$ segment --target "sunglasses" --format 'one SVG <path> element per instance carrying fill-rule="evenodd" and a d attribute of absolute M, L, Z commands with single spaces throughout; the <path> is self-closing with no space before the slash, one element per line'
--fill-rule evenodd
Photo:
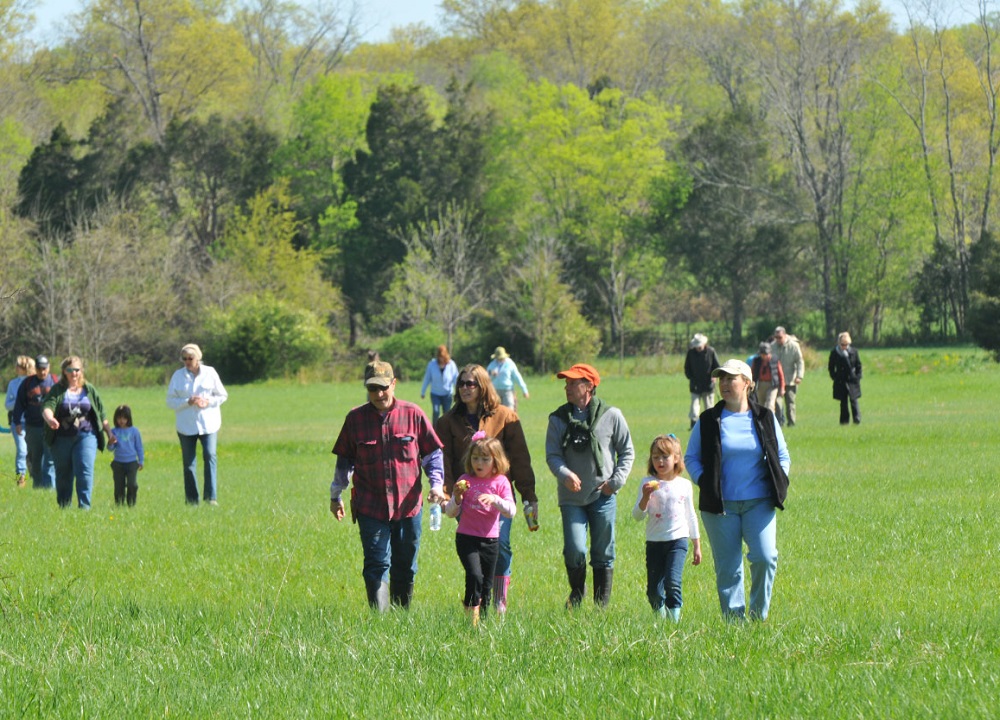
<path fill-rule="evenodd" d="M 181 359 L 183 362 L 192 361 L 196 359 L 192 356 L 182 356 Z"/>
<path fill-rule="evenodd" d="M 371 393 L 377 393 L 383 391 L 387 391 L 389 386 L 373 385 L 366 385 L 366 390 Z"/>
<path fill-rule="evenodd" d="M 472 381 L 463 381 L 458 383 L 459 388 L 467 388 L 471 389 L 474 388 L 478 388 L 479 386 L 478 382 Z"/>
<path fill-rule="evenodd" d="M 64 369 L 64 372 L 69 373 L 77 373 L 81 372 L 81 368 L 78 368 L 68 367 Z"/>

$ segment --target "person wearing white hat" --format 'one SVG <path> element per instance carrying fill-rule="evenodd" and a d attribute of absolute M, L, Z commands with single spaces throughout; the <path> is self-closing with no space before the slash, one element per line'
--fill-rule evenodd
<path fill-rule="evenodd" d="M 689 412 L 690 428 L 693 428 L 702 410 L 715 406 L 715 381 L 712 374 L 720 365 L 716 352 L 708 343 L 708 337 L 701 333 L 696 333 L 689 344 L 689 349 L 685 359 L 684 372 L 689 381 L 689 388 L 691 401 Z"/>
<path fill-rule="evenodd" d="M 512 409 L 516 410 L 515 383 L 520 387 L 525 399 L 529 399 L 529 393 L 526 385 L 516 365 L 503 346 L 498 346 L 491 356 L 491 360 L 486 369 L 490 377 L 492 385 L 499 395 L 501 400 L 501 404 Z"/>
<path fill-rule="evenodd" d="M 699 488 L 699 507 L 714 559 L 718 595 L 723 616 L 727 619 L 743 620 L 748 612 L 744 588 L 743 547 L 746 543 L 751 577 L 749 617 L 763 622 L 768 616 L 778 556 L 776 542 L 776 508 L 783 510 L 789 483 L 790 456 L 780 427 L 772 411 L 758 404 L 753 394 L 751 368 L 742 360 L 730 359 L 714 371 L 724 401 L 702 413 L 691 435 L 684 460 L 692 480 Z"/>

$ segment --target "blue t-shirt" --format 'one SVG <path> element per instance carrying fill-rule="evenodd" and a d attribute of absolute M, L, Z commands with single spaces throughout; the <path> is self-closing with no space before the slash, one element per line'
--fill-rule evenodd
<path fill-rule="evenodd" d="M 115 427 L 113 431 L 116 441 L 108 447 L 114 452 L 114 460 L 121 463 L 136 462 L 144 466 L 144 453 L 141 435 L 137 427 Z"/>

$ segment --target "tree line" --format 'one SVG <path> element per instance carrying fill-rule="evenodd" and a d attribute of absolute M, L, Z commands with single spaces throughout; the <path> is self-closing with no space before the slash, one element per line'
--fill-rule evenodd
<path fill-rule="evenodd" d="M 398 28 L 389 43 L 365 43 L 356 11 L 336 2 L 89 0 L 53 47 L 32 45 L 23 0 L 0 0 L 0 243 L 5 261 L 0 269 L 0 331 L 6 353 L 73 351 L 101 364 L 169 362 L 182 342 L 197 338 L 233 381 L 280 375 L 387 344 L 424 359 L 440 341 L 462 356 L 483 357 L 499 343 L 540 372 L 577 358 L 674 351 L 693 327 L 736 349 L 753 344 L 779 322 L 804 338 L 826 342 L 845 329 L 866 343 L 974 339 L 992 349 L 998 300 L 993 232 L 1000 76 L 995 52 L 1000 23 L 995 3 L 982 0 L 961 23 L 914 2 L 900 31 L 880 4 L 769 0 L 761 2 L 586 0 L 444 0 L 444 30 Z"/>

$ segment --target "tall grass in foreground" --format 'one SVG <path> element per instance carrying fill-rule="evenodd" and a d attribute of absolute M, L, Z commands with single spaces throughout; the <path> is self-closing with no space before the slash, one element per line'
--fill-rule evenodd
<path fill-rule="evenodd" d="M 996 455 L 1000 432 L 993 399 L 1000 395 L 1000 372 L 976 352 L 864 352 L 863 425 L 841 429 L 825 374 L 811 371 L 799 394 L 800 425 L 787 433 L 793 460 L 788 510 L 779 515 L 779 566 L 771 618 L 765 624 L 727 625 L 720 620 L 707 541 L 703 566 L 686 568 L 684 618 L 679 626 L 654 621 L 644 598 L 643 527 L 629 516 L 650 441 L 658 432 L 676 432 L 686 444 L 686 383 L 681 375 L 605 378 L 599 394 L 625 411 L 637 446 L 637 466 L 618 503 L 618 556 L 612 605 L 602 613 L 589 606 L 568 615 L 554 483 L 545 466 L 543 444 L 547 414 L 563 400 L 561 381 L 530 378 L 531 399 L 520 405 L 540 487 L 542 529 L 531 534 L 517 517 L 511 609 L 505 621 L 488 618 L 477 632 L 467 626 L 460 607 L 462 572 L 454 552 L 454 522 L 437 534 L 425 530 L 413 610 L 379 617 L 368 613 L 360 574 L 361 553 L 356 526 L 336 522 L 328 512 L 328 485 L 335 461 L 329 451 L 347 408 L 365 399 L 362 384 L 307 386 L 272 384 L 232 388 L 220 440 L 220 507 L 185 507 L 178 448 L 162 390 L 103 389 L 107 405 L 129 402 L 148 446 L 136 509 L 114 507 L 108 456 L 100 456 L 93 511 L 57 510 L 53 494 L 14 488 L 9 437 L 0 448 L 0 717 L 563 717 L 986 717 L 995 715 L 1000 688 L 1000 587 L 994 567 L 1000 552 Z M 404 399 L 418 398 L 416 383 L 398 389 Z"/>

